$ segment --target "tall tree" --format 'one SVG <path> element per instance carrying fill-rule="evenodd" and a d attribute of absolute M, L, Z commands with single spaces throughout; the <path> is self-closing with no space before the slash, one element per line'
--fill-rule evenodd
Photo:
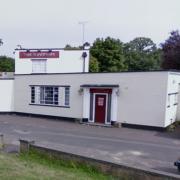
<path fill-rule="evenodd" d="M 92 72 L 99 72 L 99 63 L 97 59 L 91 55 L 90 56 L 89 67 L 89 71 Z"/>
<path fill-rule="evenodd" d="M 0 56 L 0 72 L 14 72 L 15 68 L 15 63 L 14 59 L 6 56 Z"/>
<path fill-rule="evenodd" d="M 179 71 L 180 67 L 180 34 L 178 30 L 177 31 L 173 31 L 170 33 L 170 37 L 163 43 L 161 44 L 162 48 L 162 52 L 163 52 L 162 56 L 163 56 L 162 68 L 165 69 L 178 69 Z"/>
<path fill-rule="evenodd" d="M 128 43 L 127 42 L 124 46 L 124 51 L 126 62 L 125 62 L 128 67 L 128 70 L 131 71 L 136 71 L 140 70 L 144 71 L 160 69 L 160 65 L 161 61 L 160 52 L 162 52 L 158 49 L 157 48 L 154 42 L 149 38 L 142 37 L 138 37 Z"/>
<path fill-rule="evenodd" d="M 3 40 L 1 38 L 0 40 L 0 46 L 4 45 L 3 44 Z"/>
<path fill-rule="evenodd" d="M 83 48 L 79 46 L 79 47 L 72 46 L 68 44 L 63 48 L 66 50 L 81 50 Z"/>
<path fill-rule="evenodd" d="M 15 70 L 15 63 L 14 59 L 6 56 L 0 56 L 0 72 L 14 72 Z M 3 40 L 1 38 L 0 40 L 0 46 L 4 45 L 3 44 Z"/>
<path fill-rule="evenodd" d="M 99 71 L 102 72 L 108 72 L 123 71 L 127 70 L 127 66 L 124 63 L 123 47 L 123 43 L 118 39 L 115 39 L 108 37 L 106 39 L 102 39 L 98 38 L 93 44 L 93 45 L 90 50 L 91 55 L 97 59 L 99 63 Z"/>

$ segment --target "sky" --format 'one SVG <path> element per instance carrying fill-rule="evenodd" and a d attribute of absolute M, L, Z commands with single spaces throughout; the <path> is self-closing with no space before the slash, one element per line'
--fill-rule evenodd
<path fill-rule="evenodd" d="M 2 38 L 4 43 L 0 48 L 0 55 L 7 55 L 13 57 L 13 52 L 19 43 L 24 48 L 63 48 L 66 44 L 70 44 L 74 46 L 82 45 L 82 26 L 78 22 L 87 21 L 85 25 L 85 41 L 93 43 L 96 38 L 105 38 L 108 36 L 115 38 L 119 38 L 122 42 L 127 42 L 137 37 L 149 37 L 158 45 L 166 40 L 172 30 L 180 30 L 180 0 L 0 0 L 0 38 Z"/>

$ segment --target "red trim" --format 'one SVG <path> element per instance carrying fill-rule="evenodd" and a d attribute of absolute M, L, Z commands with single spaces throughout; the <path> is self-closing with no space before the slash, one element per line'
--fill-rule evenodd
<path fill-rule="evenodd" d="M 90 91 L 90 93 L 105 93 L 112 94 L 112 89 L 108 89 L 96 88 L 91 88 Z"/>
<path fill-rule="evenodd" d="M 19 58 L 59 58 L 59 51 L 55 51 L 49 52 L 50 51 L 35 52 L 21 52 L 23 51 L 19 52 Z"/>

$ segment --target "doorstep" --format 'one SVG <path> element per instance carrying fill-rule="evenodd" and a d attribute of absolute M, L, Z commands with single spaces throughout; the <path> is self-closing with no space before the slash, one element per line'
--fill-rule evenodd
<path fill-rule="evenodd" d="M 110 124 L 106 124 L 96 123 L 85 122 L 83 123 L 82 124 L 94 126 L 104 127 L 113 128 L 111 127 L 115 127 Z"/>

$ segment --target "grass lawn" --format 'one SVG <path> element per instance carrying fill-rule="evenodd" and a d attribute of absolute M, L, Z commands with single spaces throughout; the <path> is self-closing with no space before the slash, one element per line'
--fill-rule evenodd
<path fill-rule="evenodd" d="M 54 180 L 95 180 L 93 179 L 100 180 L 114 180 L 115 178 L 108 176 L 102 174 L 98 172 L 91 167 L 78 167 L 74 164 L 63 163 L 55 160 L 55 161 L 50 160 L 45 158 L 45 159 L 36 154 L 33 153 L 28 155 L 24 154 L 18 155 L 12 154 L 0 153 L 0 180 Z"/>

